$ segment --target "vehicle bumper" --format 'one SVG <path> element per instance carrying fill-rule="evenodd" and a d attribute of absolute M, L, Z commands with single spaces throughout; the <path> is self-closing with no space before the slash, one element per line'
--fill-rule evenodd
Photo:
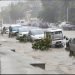
<path fill-rule="evenodd" d="M 56 41 L 52 41 L 52 46 L 63 46 L 64 48 L 65 44 L 63 41 L 64 40 L 58 40 Z"/>

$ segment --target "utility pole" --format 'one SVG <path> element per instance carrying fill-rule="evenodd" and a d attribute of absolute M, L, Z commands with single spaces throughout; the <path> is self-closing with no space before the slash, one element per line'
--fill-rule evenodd
<path fill-rule="evenodd" d="M 71 0 L 65 0 L 65 6 L 66 16 L 65 14 L 66 18 L 65 16 L 67 23 L 69 20 L 69 1 Z"/>
<path fill-rule="evenodd" d="M 67 6 L 67 21 L 68 23 L 69 13 L 69 8 Z"/>

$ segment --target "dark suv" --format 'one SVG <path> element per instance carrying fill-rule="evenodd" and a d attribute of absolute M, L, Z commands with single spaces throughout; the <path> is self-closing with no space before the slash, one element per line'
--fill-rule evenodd
<path fill-rule="evenodd" d="M 71 38 L 67 44 L 66 45 L 66 49 L 70 51 L 70 55 L 74 55 L 75 57 L 75 38 Z"/>

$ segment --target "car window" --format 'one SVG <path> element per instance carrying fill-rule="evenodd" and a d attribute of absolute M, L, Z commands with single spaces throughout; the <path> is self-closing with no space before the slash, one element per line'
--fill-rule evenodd
<path fill-rule="evenodd" d="M 21 28 L 20 27 L 19 32 L 28 32 L 28 28 Z"/>
<path fill-rule="evenodd" d="M 50 32 L 52 36 L 53 34 L 54 36 L 54 32 Z"/>
<path fill-rule="evenodd" d="M 61 34 L 63 32 L 61 31 L 56 31 L 55 34 Z"/>
<path fill-rule="evenodd" d="M 14 26 L 16 27 L 12 27 L 13 32 L 14 31 L 17 31 L 21 26 Z"/>
<path fill-rule="evenodd" d="M 31 31 L 32 35 L 36 35 L 43 34 L 45 33 L 41 30 L 33 30 Z"/>

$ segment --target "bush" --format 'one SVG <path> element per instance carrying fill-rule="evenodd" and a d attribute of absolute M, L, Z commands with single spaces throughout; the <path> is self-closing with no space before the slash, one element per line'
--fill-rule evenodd
<path fill-rule="evenodd" d="M 16 40 L 19 40 L 20 38 L 21 37 L 16 37 Z"/>
<path fill-rule="evenodd" d="M 37 50 L 38 49 L 43 50 L 41 51 L 45 50 L 48 50 L 51 46 L 51 41 L 52 43 L 51 38 L 46 37 L 46 38 L 36 41 L 32 44 L 32 48 Z"/>
<path fill-rule="evenodd" d="M 19 40 L 21 42 L 27 42 L 28 40 L 28 39 L 26 35 L 25 35 L 21 37 L 18 37 L 17 40 Z"/>

